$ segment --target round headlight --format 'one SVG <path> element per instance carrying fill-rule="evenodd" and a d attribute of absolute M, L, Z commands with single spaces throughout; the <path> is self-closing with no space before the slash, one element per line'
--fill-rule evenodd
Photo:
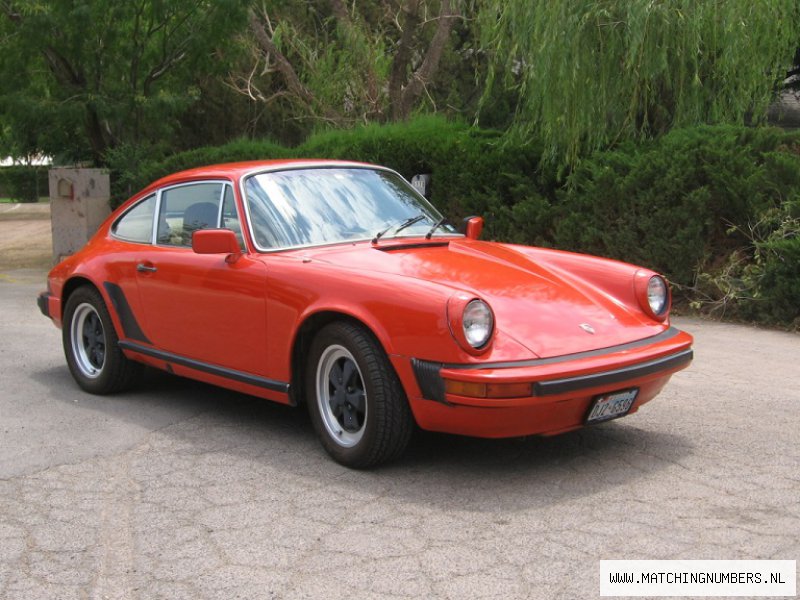
<path fill-rule="evenodd" d="M 649 279 L 647 287 L 647 298 L 650 308 L 655 315 L 661 315 L 667 306 L 668 298 L 668 289 L 665 280 L 659 276 L 654 276 Z"/>
<path fill-rule="evenodd" d="M 491 310 L 485 302 L 479 299 L 474 299 L 467 304 L 464 309 L 462 319 L 462 325 L 464 334 L 467 341 L 473 348 L 480 348 L 486 344 L 491 336 L 493 328 L 493 318 Z"/>

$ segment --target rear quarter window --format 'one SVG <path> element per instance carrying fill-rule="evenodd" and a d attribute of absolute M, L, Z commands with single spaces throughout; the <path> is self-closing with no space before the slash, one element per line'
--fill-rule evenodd
<path fill-rule="evenodd" d="M 143 243 L 151 243 L 152 239 L 154 215 L 155 211 L 156 199 L 156 195 L 151 195 L 136 204 L 122 215 L 113 225 L 111 231 L 114 236 L 125 241 Z"/>

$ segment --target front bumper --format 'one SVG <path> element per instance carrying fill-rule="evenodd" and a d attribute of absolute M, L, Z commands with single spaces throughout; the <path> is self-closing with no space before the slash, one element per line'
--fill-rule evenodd
<path fill-rule="evenodd" d="M 647 339 L 609 348 L 564 356 L 516 362 L 485 364 L 445 364 L 413 359 L 410 366 L 416 386 L 409 398 L 418 423 L 424 429 L 482 437 L 508 437 L 537 434 L 550 435 L 582 427 L 592 401 L 598 395 L 634 387 L 639 389 L 639 394 L 628 415 L 656 396 L 674 373 L 688 366 L 693 356 L 691 335 L 671 327 L 661 334 Z M 501 387 L 505 384 L 530 384 L 529 393 L 518 397 L 477 397 L 447 393 L 448 381 L 484 384 Z"/>

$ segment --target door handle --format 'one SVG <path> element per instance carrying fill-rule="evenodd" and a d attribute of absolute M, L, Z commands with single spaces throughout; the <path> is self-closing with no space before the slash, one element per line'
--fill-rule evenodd
<path fill-rule="evenodd" d="M 139 272 L 148 272 L 153 273 L 157 271 L 157 268 L 150 264 L 141 263 L 137 264 L 136 269 Z"/>

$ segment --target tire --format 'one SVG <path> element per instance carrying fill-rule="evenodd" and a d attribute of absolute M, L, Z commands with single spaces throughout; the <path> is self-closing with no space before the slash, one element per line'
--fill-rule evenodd
<path fill-rule="evenodd" d="M 62 340 L 67 363 L 72 376 L 81 388 L 90 393 L 103 395 L 121 391 L 129 387 L 142 371 L 142 365 L 129 360 L 124 355 L 118 345 L 118 338 L 105 303 L 97 290 L 89 286 L 82 286 L 73 292 L 66 303 L 62 331 Z"/>
<path fill-rule="evenodd" d="M 324 327 L 317 335 L 311 345 L 305 376 L 308 408 L 313 425 L 324 448 L 337 463 L 353 468 L 367 468 L 398 458 L 407 447 L 414 425 L 413 417 L 400 381 L 382 348 L 369 331 L 360 326 L 345 322 L 335 322 Z"/>

